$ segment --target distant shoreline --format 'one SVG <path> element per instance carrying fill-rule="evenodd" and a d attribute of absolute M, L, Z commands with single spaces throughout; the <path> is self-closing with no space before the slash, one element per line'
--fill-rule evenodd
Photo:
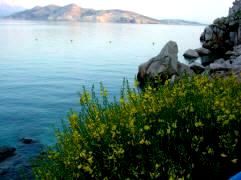
<path fill-rule="evenodd" d="M 159 25 L 176 26 L 199 26 L 197 27 L 202 26 L 208 26 L 208 24 L 177 24 L 171 23 L 173 24 L 169 23 L 171 24 L 159 23 L 160 24 L 155 23 L 151 24 L 152 23 L 144 23 L 140 24 L 136 23 L 122 23 L 106 22 L 90 22 L 74 21 L 69 21 L 65 20 L 64 22 L 64 20 L 60 21 L 50 20 L 32 20 L 18 19 L 14 19 L 2 17 L 0 17 L 0 21 L 5 22 L 9 21 L 10 22 L 15 22 L 13 21 L 18 22 L 46 22 L 59 23 L 63 22 L 64 23 L 81 23 L 98 24 L 119 24 L 128 25 L 126 24 L 133 25 Z"/>

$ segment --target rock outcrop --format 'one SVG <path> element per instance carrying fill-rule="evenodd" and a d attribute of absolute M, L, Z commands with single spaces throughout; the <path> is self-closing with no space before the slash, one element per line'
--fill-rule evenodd
<path fill-rule="evenodd" d="M 185 50 L 184 57 L 190 59 L 195 59 L 199 57 L 199 55 L 197 51 L 191 49 L 188 49 L 186 52 Z"/>
<path fill-rule="evenodd" d="M 7 147 L 3 146 L 5 147 L 0 147 L 0 162 L 4 160 L 9 157 L 13 156 L 15 154 L 16 148 L 11 147 Z"/>
<path fill-rule="evenodd" d="M 201 42 L 203 43 L 203 47 L 206 48 L 215 53 L 221 54 L 225 54 L 225 52 L 231 49 L 234 44 L 233 40 L 230 36 L 229 19 L 230 18 L 222 17 L 224 18 L 219 18 L 215 20 L 213 24 L 206 27 L 200 38 Z"/>
<path fill-rule="evenodd" d="M 225 77 L 230 75 L 234 75 L 241 81 L 241 56 L 235 56 L 231 59 L 226 60 L 222 58 L 218 59 L 213 62 L 208 64 L 209 65 L 204 66 L 196 62 L 191 63 L 189 66 L 179 62 L 177 57 L 178 49 L 177 43 L 173 41 L 169 41 L 163 48 L 159 54 L 159 55 L 140 65 L 137 77 L 141 87 L 147 83 L 155 83 L 155 80 L 159 80 L 157 81 L 163 83 L 167 80 L 171 80 L 171 84 L 182 75 L 191 75 L 198 74 L 207 75 L 211 77 Z M 237 54 L 241 54 L 241 48 L 235 47 L 233 51 Z"/>
<path fill-rule="evenodd" d="M 195 49 L 195 50 L 199 55 L 200 56 L 206 56 L 212 53 L 211 52 L 211 51 L 207 49 L 202 47 L 202 48 Z"/>
<path fill-rule="evenodd" d="M 229 11 L 229 15 L 226 17 L 219 18 L 214 21 L 213 24 L 206 27 L 200 38 L 201 42 L 203 43 L 203 47 L 208 49 L 216 53 L 222 54 L 222 55 L 226 53 L 227 51 L 232 49 L 233 46 L 236 46 L 241 44 L 241 0 L 237 0 L 233 3 L 233 7 L 231 7 Z"/>
<path fill-rule="evenodd" d="M 32 144 L 36 142 L 36 141 L 30 138 L 25 138 L 27 137 L 20 139 L 20 141 L 24 144 Z"/>
<path fill-rule="evenodd" d="M 19 141 L 16 145 L 16 149 L 12 147 L 0 147 L 0 180 L 15 180 L 24 179 L 22 178 L 31 180 L 35 178 L 33 176 L 31 164 L 29 160 L 32 159 L 36 159 L 42 151 L 44 147 L 43 145 L 36 141 L 34 141 L 36 142 L 30 145 L 26 145 Z"/>
<path fill-rule="evenodd" d="M 192 63 L 188 66 L 190 66 L 190 70 L 191 68 L 196 74 L 200 74 L 204 72 L 205 71 L 205 67 L 198 63 L 194 62 L 195 63 Z"/>
<path fill-rule="evenodd" d="M 174 76 L 180 76 L 185 73 L 189 74 L 189 75 L 193 74 L 192 70 L 186 65 L 179 62 L 177 57 L 178 51 L 178 47 L 175 41 L 169 41 L 163 48 L 159 54 L 159 55 L 140 65 L 137 77 L 138 80 L 143 86 L 146 81 L 151 81 L 157 78 L 158 79 L 162 82 L 164 83 L 166 80 L 170 79 Z"/>
<path fill-rule="evenodd" d="M 235 76 L 241 81 L 241 0 L 237 0 L 233 3 L 233 7 L 230 9 L 228 17 L 224 17 L 216 19 L 213 24 L 206 27 L 200 38 L 201 42 L 203 43 L 203 47 L 195 50 L 191 49 L 187 50 L 184 54 L 184 57 L 191 59 L 201 57 L 201 64 L 194 62 L 188 66 L 179 62 L 177 57 L 178 49 L 177 45 L 174 41 L 169 41 L 164 47 L 160 53 L 160 54 L 143 64 L 139 66 L 139 71 L 137 77 L 138 81 L 140 82 L 141 86 L 146 82 L 156 82 L 153 80 L 157 79 L 163 83 L 170 78 L 172 82 L 177 78 L 183 74 L 191 75 L 196 74 L 203 74 L 208 76 L 213 77 L 219 76 L 224 77 L 231 75 Z"/>
<path fill-rule="evenodd" d="M 233 59 L 229 59 L 225 61 L 225 59 L 221 58 L 216 60 L 208 66 L 206 67 L 205 68 L 205 74 L 210 76 L 211 77 L 226 77 L 232 75 L 236 76 L 241 82 L 241 56 L 240 56 Z"/>

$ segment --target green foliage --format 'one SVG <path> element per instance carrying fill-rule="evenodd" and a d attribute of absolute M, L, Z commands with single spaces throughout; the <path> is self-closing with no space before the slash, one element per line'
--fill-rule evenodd
<path fill-rule="evenodd" d="M 101 87 L 101 98 L 97 98 L 95 91 L 89 92 L 85 90 L 80 99 L 81 111 L 71 113 L 63 130 L 56 133 L 58 142 L 55 147 L 51 147 L 34 162 L 34 174 L 37 179 L 180 179 L 226 179 L 241 169 L 240 156 L 241 158 L 240 132 L 241 124 L 240 120 L 241 114 L 241 84 L 233 77 L 211 80 L 207 77 L 196 76 L 191 78 L 186 77 L 171 85 L 169 81 L 157 88 L 146 87 L 142 92 L 129 88 L 128 83 L 124 83 L 120 99 L 110 102 L 107 90 Z"/>

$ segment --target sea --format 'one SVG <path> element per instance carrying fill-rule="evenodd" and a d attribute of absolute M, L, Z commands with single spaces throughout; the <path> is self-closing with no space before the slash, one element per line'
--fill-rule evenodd
<path fill-rule="evenodd" d="M 183 58 L 184 51 L 190 48 L 198 48 L 201 46 L 199 38 L 205 26 L 194 26 L 147 24 L 111 24 L 68 22 L 22 21 L 10 21 L 0 20 L 0 146 L 5 146 L 22 147 L 20 139 L 24 137 L 32 138 L 44 145 L 53 145 L 55 142 L 54 129 L 61 127 L 61 122 L 66 120 L 67 115 L 71 111 L 80 111 L 79 99 L 79 95 L 84 87 L 89 90 L 94 84 L 98 91 L 100 81 L 108 89 L 110 98 L 119 95 L 123 79 L 125 78 L 129 80 L 130 84 L 133 84 L 135 78 L 140 64 L 159 54 L 163 46 L 170 40 L 176 41 L 178 45 L 179 51 L 178 57 L 180 62 L 187 64 L 190 63 Z M 25 147 L 24 152 L 29 151 Z M 30 151 L 34 151 L 30 147 Z"/>

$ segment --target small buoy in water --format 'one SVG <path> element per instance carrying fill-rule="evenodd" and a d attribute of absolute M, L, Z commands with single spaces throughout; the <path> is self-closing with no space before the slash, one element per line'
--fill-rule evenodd
<path fill-rule="evenodd" d="M 155 44 L 155 42 L 152 42 L 153 47 Z"/>
<path fill-rule="evenodd" d="M 109 41 L 110 45 L 112 42 L 113 41 Z"/>
<path fill-rule="evenodd" d="M 74 40 L 70 40 L 71 44 L 73 41 Z"/>

